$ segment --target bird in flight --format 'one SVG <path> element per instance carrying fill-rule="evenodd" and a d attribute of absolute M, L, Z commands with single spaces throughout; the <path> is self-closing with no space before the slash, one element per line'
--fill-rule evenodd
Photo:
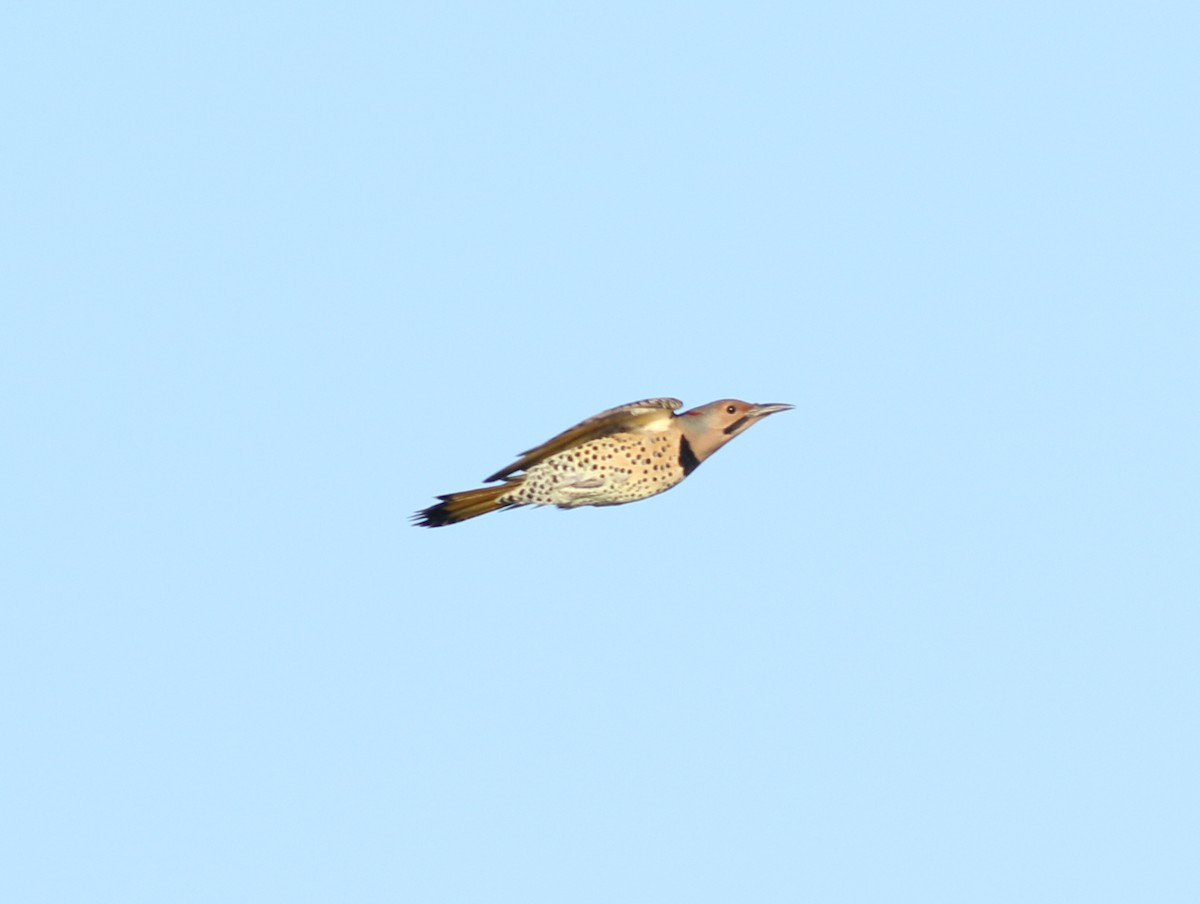
<path fill-rule="evenodd" d="M 485 479 L 484 483 L 502 482 L 497 485 L 440 496 L 439 502 L 413 515 L 415 526 L 442 527 L 495 511 L 523 505 L 554 505 L 560 508 L 625 504 L 661 493 L 680 483 L 713 453 L 766 416 L 794 408 L 788 404 L 754 404 L 732 399 L 719 400 L 676 414 L 684 403 L 674 398 L 653 398 L 615 407 L 587 419 L 542 444 L 521 454 L 516 461 Z"/>

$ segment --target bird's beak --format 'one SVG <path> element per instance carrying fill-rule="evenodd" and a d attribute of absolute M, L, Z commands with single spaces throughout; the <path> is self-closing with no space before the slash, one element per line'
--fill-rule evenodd
<path fill-rule="evenodd" d="M 745 415 L 750 418 L 757 418 L 784 411 L 793 409 L 794 405 L 783 403 L 770 403 L 766 404 L 757 404 L 750 407 Z"/>

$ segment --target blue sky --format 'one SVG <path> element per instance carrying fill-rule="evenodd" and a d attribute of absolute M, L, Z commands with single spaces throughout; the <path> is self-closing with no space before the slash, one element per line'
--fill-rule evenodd
<path fill-rule="evenodd" d="M 5 117 L 0 334 L 4 400 L 3 722 L 0 897 L 7 901 L 820 902 L 1194 901 L 1200 898 L 1198 418 L 1200 311 L 1196 13 L 1190 4 L 994 4 L 204 4 L 39 4 L 8 12 L 0 50 Z M 795 403 L 715 455 L 679 489 L 635 505 L 577 511 L 515 510 L 435 532 L 412 529 L 407 516 L 591 413 L 648 395 Z"/>

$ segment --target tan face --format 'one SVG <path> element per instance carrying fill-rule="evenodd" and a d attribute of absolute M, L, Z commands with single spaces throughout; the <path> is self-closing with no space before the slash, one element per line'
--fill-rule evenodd
<path fill-rule="evenodd" d="M 702 425 L 705 430 L 717 432 L 726 437 L 732 437 L 747 428 L 754 420 L 753 410 L 757 407 L 749 403 L 734 399 L 722 399 L 684 412 L 682 416 L 697 419 L 697 426 Z"/>
<path fill-rule="evenodd" d="M 732 399 L 723 399 L 681 413 L 680 418 L 682 428 L 699 460 L 703 460 L 748 427 L 754 420 L 749 414 L 753 407 L 750 403 Z"/>
<path fill-rule="evenodd" d="M 712 403 L 715 410 L 715 424 L 719 426 L 723 435 L 731 438 L 749 427 L 755 419 L 752 413 L 754 406 L 749 403 L 738 400 L 727 399 Z"/>
<path fill-rule="evenodd" d="M 791 405 L 778 403 L 756 404 L 734 399 L 722 399 L 685 412 L 680 415 L 681 425 L 698 458 L 702 460 L 767 415 L 790 409 Z"/>

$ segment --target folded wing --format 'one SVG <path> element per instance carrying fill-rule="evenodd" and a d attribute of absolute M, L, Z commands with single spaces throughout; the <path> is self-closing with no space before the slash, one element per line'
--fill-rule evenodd
<path fill-rule="evenodd" d="M 630 403 L 612 408 L 590 417 L 540 445 L 521 454 L 515 462 L 486 478 L 485 483 L 507 478 L 519 471 L 526 470 L 556 453 L 600 437 L 625 432 L 654 429 L 661 421 L 663 430 L 669 422 L 673 412 L 682 406 L 682 401 L 671 398 L 653 398 Z"/>

